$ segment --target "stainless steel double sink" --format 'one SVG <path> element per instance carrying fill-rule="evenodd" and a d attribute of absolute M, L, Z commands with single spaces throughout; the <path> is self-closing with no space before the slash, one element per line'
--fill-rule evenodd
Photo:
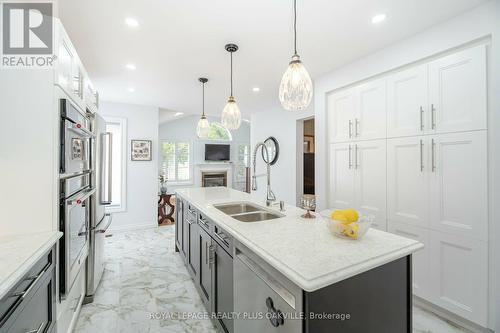
<path fill-rule="evenodd" d="M 270 220 L 282 217 L 285 215 L 267 210 L 263 207 L 247 202 L 239 202 L 237 203 L 229 203 L 214 205 L 214 207 L 229 216 L 233 218 L 242 222 L 256 222 Z"/>

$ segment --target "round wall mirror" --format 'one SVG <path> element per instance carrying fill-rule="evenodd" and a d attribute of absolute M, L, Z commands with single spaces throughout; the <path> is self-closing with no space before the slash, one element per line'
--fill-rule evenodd
<path fill-rule="evenodd" d="M 267 138 L 264 142 L 267 148 L 268 154 L 269 154 L 270 164 L 273 165 L 277 162 L 279 155 L 279 146 L 278 141 L 273 136 Z M 267 163 L 269 163 L 264 149 L 262 149 L 262 156 L 263 160 Z"/>

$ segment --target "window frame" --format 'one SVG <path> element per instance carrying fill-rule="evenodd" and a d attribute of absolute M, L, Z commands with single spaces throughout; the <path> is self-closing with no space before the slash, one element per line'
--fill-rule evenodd
<path fill-rule="evenodd" d="M 204 140 L 209 141 L 228 142 L 233 142 L 233 136 L 230 130 L 225 127 L 219 122 L 210 122 L 210 127 L 214 126 L 215 125 L 220 127 L 226 130 L 228 135 L 229 139 L 213 138 L 207 138 Z"/>
<path fill-rule="evenodd" d="M 121 198 L 120 205 L 113 205 L 113 204 L 105 206 L 105 211 L 111 213 L 125 212 L 127 209 L 127 165 L 128 161 L 127 156 L 129 145 L 127 138 L 127 118 L 118 117 L 102 116 L 106 124 L 110 123 L 115 124 L 119 124 L 121 128 L 121 149 L 122 153 L 121 160 Z"/>
<path fill-rule="evenodd" d="M 175 153 L 177 156 L 177 144 L 184 143 L 188 143 L 188 150 L 189 160 L 188 165 L 189 171 L 188 169 L 189 179 L 187 180 L 178 180 L 177 177 L 178 172 L 177 159 L 176 159 L 175 171 L 176 175 L 176 179 L 172 180 L 168 179 L 167 182 L 167 186 L 172 185 L 174 186 L 179 185 L 190 185 L 194 184 L 193 169 L 193 142 L 189 140 L 177 140 L 161 139 L 160 142 L 160 172 L 162 172 L 162 168 L 164 159 L 163 152 L 163 147 L 164 143 L 170 143 L 175 144 Z"/>

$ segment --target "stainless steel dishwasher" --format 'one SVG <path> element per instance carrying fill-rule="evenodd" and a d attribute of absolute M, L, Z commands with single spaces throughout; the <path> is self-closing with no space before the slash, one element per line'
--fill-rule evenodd
<path fill-rule="evenodd" d="M 234 324 L 235 332 L 242 333 L 263 333 L 270 332 L 302 333 L 302 321 L 299 316 L 302 310 L 302 290 L 294 285 L 280 274 L 250 252 L 239 247 L 235 249 L 234 268 L 234 310 L 237 315 Z"/>

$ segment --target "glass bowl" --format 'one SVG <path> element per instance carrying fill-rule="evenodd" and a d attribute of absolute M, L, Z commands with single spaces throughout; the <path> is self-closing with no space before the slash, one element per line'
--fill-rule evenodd
<path fill-rule="evenodd" d="M 327 225 L 331 233 L 338 237 L 346 239 L 354 240 L 358 240 L 362 238 L 367 232 L 370 228 L 373 222 L 373 216 L 369 215 L 360 215 L 358 221 L 349 223 L 342 221 L 331 219 L 331 211 L 326 212 L 324 211 L 319 214 L 327 220 Z"/>

